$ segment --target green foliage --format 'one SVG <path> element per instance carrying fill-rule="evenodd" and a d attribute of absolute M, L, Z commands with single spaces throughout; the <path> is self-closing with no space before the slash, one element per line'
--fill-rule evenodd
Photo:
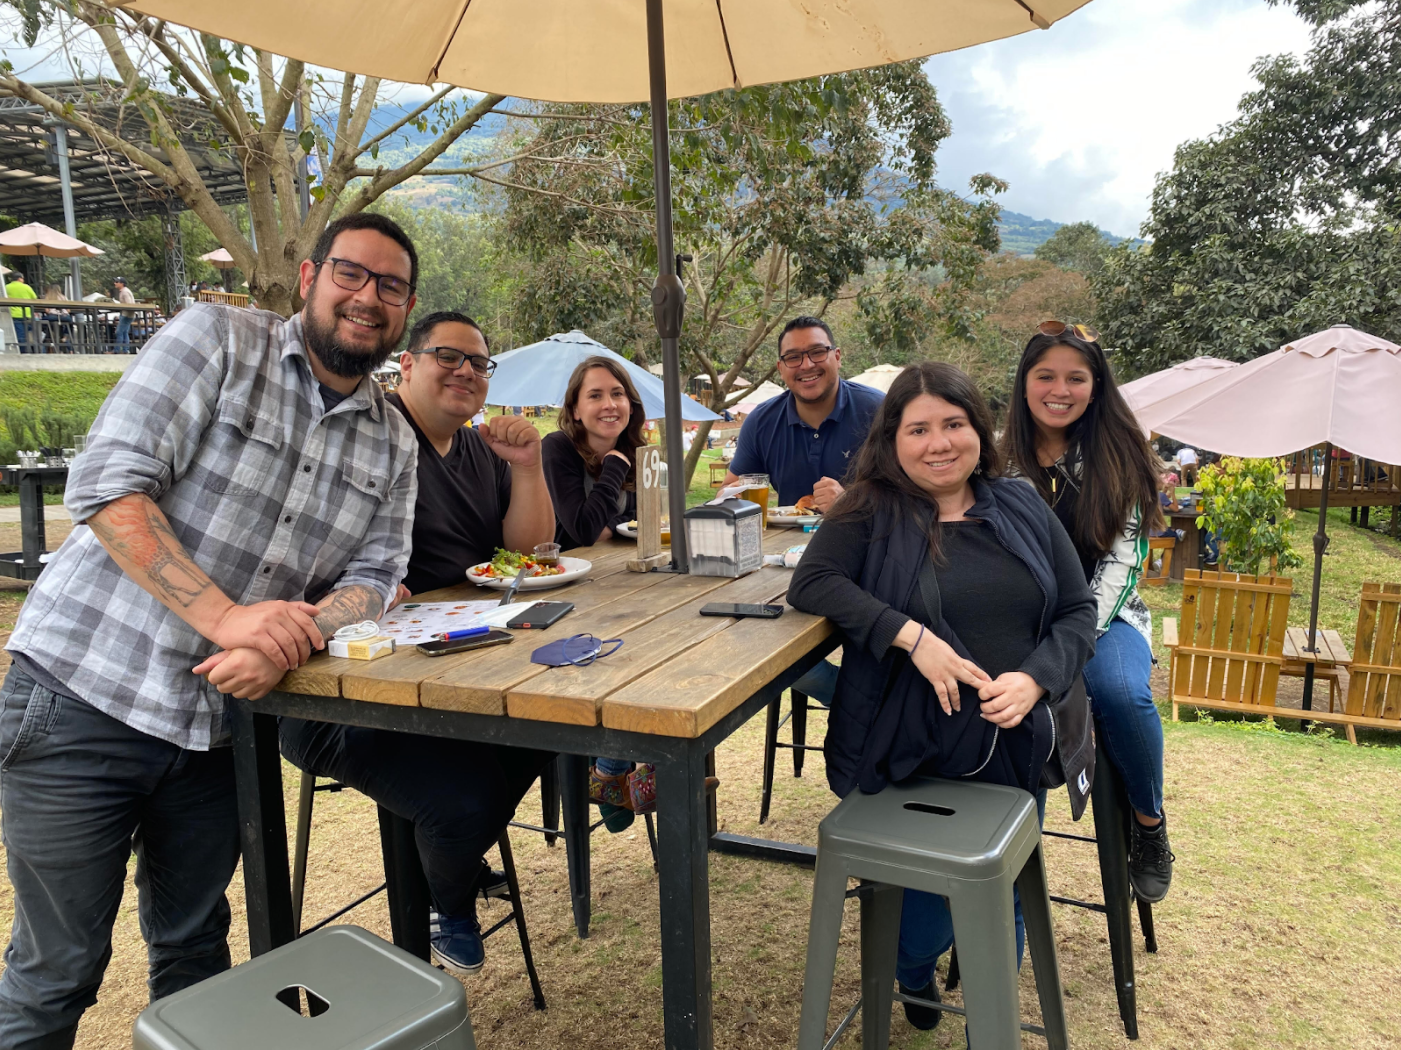
<path fill-rule="evenodd" d="M 120 373 L 91 373 L 1 372 L 0 377 L 0 464 L 16 462 L 15 450 L 43 447 L 72 447 L 76 436 L 89 429 L 108 393 L 120 377 Z"/>
<path fill-rule="evenodd" d="M 1103 268 L 1105 258 L 1114 246 L 1092 222 L 1078 222 L 1059 227 L 1049 240 L 1037 247 L 1034 253 L 1036 258 L 1048 261 L 1059 267 L 1087 274 L 1095 273 Z"/>
<path fill-rule="evenodd" d="M 1401 168 L 1395 161 L 1395 145 L 1401 135 L 1401 5 L 1396 1 L 1363 5 L 1337 0 L 1297 0 L 1299 12 L 1315 24 L 1311 47 L 1302 60 L 1289 55 L 1263 59 L 1254 68 L 1259 87 L 1241 100 L 1238 117 L 1210 139 L 1188 142 L 1177 149 L 1173 171 L 1159 179 L 1144 234 L 1153 240 L 1149 248 L 1116 248 L 1094 281 L 1099 303 L 1098 325 L 1108 344 L 1119 348 L 1145 372 L 1200 354 L 1246 361 L 1312 331 L 1342 322 L 1393 337 L 1401 328 Z"/>
<path fill-rule="evenodd" d="M 1289 538 L 1293 528 L 1293 514 L 1286 506 L 1283 465 L 1280 460 L 1226 457 L 1200 471 L 1197 486 L 1202 496 L 1198 527 L 1219 534 L 1222 564 L 1227 571 L 1259 575 L 1272 557 L 1276 559 L 1276 571 L 1281 572 L 1301 564 L 1302 560 L 1292 549 Z"/>

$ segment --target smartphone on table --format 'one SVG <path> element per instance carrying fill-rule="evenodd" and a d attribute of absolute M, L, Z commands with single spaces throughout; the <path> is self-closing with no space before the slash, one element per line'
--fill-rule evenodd
<path fill-rule="evenodd" d="M 512 629 L 543 629 L 552 625 L 575 608 L 572 602 L 542 602 L 536 603 L 506 623 L 506 627 Z"/>
<path fill-rule="evenodd" d="M 782 615 L 784 607 L 778 604 L 709 603 L 701 608 L 700 615 L 705 616 L 775 619 Z"/>
<path fill-rule="evenodd" d="M 448 640 L 439 640 L 421 643 L 416 646 L 417 650 L 427 656 L 434 657 L 478 649 L 513 642 L 514 636 L 509 633 L 501 630 L 491 630 L 486 633 L 467 638 Z"/>

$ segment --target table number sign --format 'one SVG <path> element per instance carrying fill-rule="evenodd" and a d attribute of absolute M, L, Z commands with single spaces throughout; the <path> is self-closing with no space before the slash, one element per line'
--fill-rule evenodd
<path fill-rule="evenodd" d="M 657 445 L 646 445 L 638 449 L 636 474 L 638 525 L 637 530 L 637 557 L 627 562 L 629 571 L 644 572 L 670 563 L 670 553 L 662 550 L 662 506 L 663 502 L 661 448 Z"/>

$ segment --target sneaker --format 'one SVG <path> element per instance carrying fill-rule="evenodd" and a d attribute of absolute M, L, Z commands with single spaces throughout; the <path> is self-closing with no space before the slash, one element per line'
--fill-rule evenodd
<path fill-rule="evenodd" d="M 927 1031 L 934 1029 L 940 1021 L 944 1012 L 928 1007 L 903 1002 L 906 1019 L 916 1029 Z M 934 1002 L 942 1002 L 935 980 L 931 980 L 928 985 L 920 989 L 912 989 L 900 981 L 898 985 L 900 991 L 903 995 Z"/>
<path fill-rule="evenodd" d="M 483 899 L 504 898 L 509 895 L 509 886 L 504 872 L 494 870 L 483 860 L 481 872 L 477 880 L 477 895 Z"/>
<path fill-rule="evenodd" d="M 628 829 L 634 823 L 634 813 L 629 809 L 602 802 L 598 803 L 600 816 L 605 827 L 611 834 L 616 834 Z"/>
<path fill-rule="evenodd" d="M 1129 874 L 1131 885 L 1138 899 L 1150 903 L 1161 902 L 1166 896 L 1170 887 L 1174 858 L 1166 831 L 1166 818 L 1157 827 L 1147 828 L 1131 815 L 1130 820 L 1131 828 L 1129 858 Z"/>
<path fill-rule="evenodd" d="M 453 974 L 463 976 L 477 973 L 484 964 L 484 944 L 481 936 L 480 925 L 474 915 L 455 917 L 438 915 L 436 926 L 430 926 L 431 954 L 432 962 Z"/>

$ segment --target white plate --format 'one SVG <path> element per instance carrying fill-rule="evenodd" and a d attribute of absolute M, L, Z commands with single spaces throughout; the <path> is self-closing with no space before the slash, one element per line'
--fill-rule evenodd
<path fill-rule="evenodd" d="M 613 529 L 615 534 L 624 538 L 635 540 L 637 536 L 636 530 L 627 523 L 621 523 Z"/>
<path fill-rule="evenodd" d="M 560 566 L 566 570 L 561 574 L 539 577 L 528 577 L 522 581 L 519 591 L 525 591 L 549 589 L 569 583 L 581 578 L 591 570 L 592 564 L 589 560 L 567 557 L 560 557 Z M 471 567 L 467 573 L 467 580 L 472 583 L 497 590 L 508 590 L 515 578 L 496 578 L 479 575 L 479 571 L 487 567 L 491 563 L 487 562 Z"/>
<path fill-rule="evenodd" d="M 810 524 L 816 524 L 820 519 L 820 515 L 812 514 L 783 514 L 778 511 L 789 510 L 794 508 L 780 508 L 770 512 L 767 519 L 769 524 L 782 527 L 799 527 Z"/>

